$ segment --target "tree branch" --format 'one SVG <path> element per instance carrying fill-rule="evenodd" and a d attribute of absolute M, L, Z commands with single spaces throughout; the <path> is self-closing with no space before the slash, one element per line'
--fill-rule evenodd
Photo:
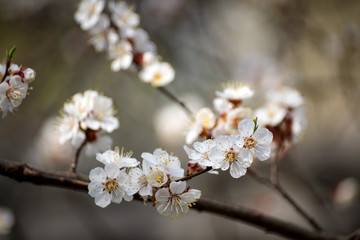
<path fill-rule="evenodd" d="M 286 221 L 280 220 L 276 218 L 260 214 L 253 210 L 241 206 L 204 197 L 203 196 L 193 208 L 199 211 L 212 213 L 244 222 L 270 233 L 293 239 L 326 240 L 344 240 L 345 237 L 330 234 L 323 232 L 313 232 Z M 0 175 L 8 177 L 20 182 L 30 182 L 39 185 L 46 185 L 69 189 L 86 192 L 89 181 L 88 177 L 78 174 L 74 174 L 67 172 L 56 172 L 44 171 L 34 168 L 22 163 L 13 162 L 8 160 L 0 159 Z"/>
<path fill-rule="evenodd" d="M 180 105 L 186 112 L 189 116 L 193 116 L 194 113 L 190 110 L 190 109 L 184 102 L 180 100 L 172 93 L 167 89 L 164 87 L 157 87 L 157 88 L 160 92 L 166 96 L 171 100 Z"/>
<path fill-rule="evenodd" d="M 299 204 L 283 189 L 279 183 L 274 184 L 273 182 L 266 178 L 262 176 L 257 172 L 250 168 L 248 168 L 247 171 L 255 180 L 259 182 L 272 188 L 282 195 L 295 209 L 295 210 L 303 216 L 310 224 L 315 230 L 319 231 L 323 231 L 323 230 L 317 222 L 301 208 Z"/>

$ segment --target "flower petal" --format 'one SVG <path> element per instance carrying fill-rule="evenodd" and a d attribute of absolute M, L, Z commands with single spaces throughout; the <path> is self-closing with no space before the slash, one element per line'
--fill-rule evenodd
<path fill-rule="evenodd" d="M 184 181 L 180 181 L 178 182 L 171 182 L 170 185 L 170 189 L 171 193 L 176 194 L 180 194 L 184 192 L 186 188 L 186 182 Z"/>
<path fill-rule="evenodd" d="M 259 144 L 263 144 L 268 145 L 272 142 L 273 138 L 273 134 L 267 129 L 265 128 L 261 128 L 255 132 L 254 137 Z"/>
<path fill-rule="evenodd" d="M 239 163 L 236 161 L 232 163 L 230 167 L 230 175 L 234 178 L 238 178 L 246 174 L 246 168 L 241 167 Z"/>
<path fill-rule="evenodd" d="M 270 145 L 266 145 L 258 144 L 259 145 L 255 146 L 254 153 L 255 151 L 255 156 L 261 161 L 268 160 L 266 159 L 270 158 L 271 153 L 271 149 Z"/>
<path fill-rule="evenodd" d="M 103 168 L 99 167 L 98 167 L 96 168 L 95 168 L 90 171 L 89 178 L 91 181 L 100 182 L 104 182 L 107 176 L 105 170 Z"/>
<path fill-rule="evenodd" d="M 107 206 L 111 203 L 111 194 L 107 192 L 103 192 L 102 194 L 96 196 L 95 199 L 95 204 L 98 206 L 103 208 Z"/>
<path fill-rule="evenodd" d="M 254 122 L 250 119 L 244 119 L 238 124 L 238 128 L 240 136 L 243 137 L 249 137 L 253 134 L 254 128 Z"/>

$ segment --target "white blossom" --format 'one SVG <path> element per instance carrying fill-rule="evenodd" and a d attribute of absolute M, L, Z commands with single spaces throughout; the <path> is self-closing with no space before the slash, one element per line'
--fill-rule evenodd
<path fill-rule="evenodd" d="M 122 70 L 120 69 L 125 69 L 125 70 L 129 68 L 133 60 L 132 48 L 131 44 L 128 41 L 124 40 L 116 43 L 112 45 L 110 45 L 109 54 L 110 59 L 112 59 L 111 68 L 112 71 L 116 72 Z"/>
<path fill-rule="evenodd" d="M 180 160 L 175 156 L 169 154 L 165 151 L 159 148 L 158 148 L 154 150 L 153 154 L 149 153 L 142 153 L 141 157 L 143 158 L 143 164 L 144 168 L 147 167 L 151 167 L 150 174 L 153 174 L 155 181 L 159 176 L 159 180 L 161 178 L 166 178 L 168 174 L 169 175 L 171 180 L 176 180 L 183 177 L 184 175 L 184 170 L 181 166 Z M 164 174 L 159 173 L 161 172 L 162 170 Z"/>
<path fill-rule="evenodd" d="M 29 68 L 22 68 L 21 70 L 24 76 L 23 79 L 22 79 L 24 83 L 28 83 L 28 84 L 34 81 L 36 76 L 36 72 L 33 69 Z"/>
<path fill-rule="evenodd" d="M 63 115 L 71 116 L 75 118 L 79 121 L 80 125 L 83 130 L 90 129 L 96 131 L 100 130 L 104 130 L 107 132 L 111 132 L 115 129 L 119 127 L 119 123 L 118 119 L 114 117 L 115 112 L 113 108 L 113 104 L 112 99 L 105 96 L 101 95 L 96 91 L 92 90 L 88 90 L 83 93 L 78 93 L 73 96 L 70 101 L 64 104 L 63 111 Z"/>
<path fill-rule="evenodd" d="M 89 32 L 91 37 L 90 37 L 89 41 L 94 47 L 96 51 L 100 52 L 106 50 L 109 46 L 114 44 L 119 40 L 119 36 L 118 35 L 115 31 L 114 29 L 110 28 L 110 20 L 108 16 L 104 14 L 102 14 L 97 24 L 92 28 L 91 28 Z"/>
<path fill-rule="evenodd" d="M 241 83 L 237 82 L 230 82 L 232 83 L 225 84 L 222 92 L 218 91 L 216 91 L 216 95 L 220 97 L 224 98 L 232 102 L 233 103 L 241 103 L 242 100 L 250 98 L 254 95 L 254 91 L 250 89 L 250 87 Z"/>
<path fill-rule="evenodd" d="M 240 121 L 246 118 L 248 118 L 252 117 L 252 110 L 248 108 L 240 107 L 236 107 L 238 108 L 233 109 L 227 113 L 226 117 L 225 128 L 227 133 L 230 134 L 234 134 L 237 132 L 237 128 Z"/>
<path fill-rule="evenodd" d="M 111 164 L 116 165 L 119 169 L 123 168 L 136 167 L 139 163 L 135 158 L 131 158 L 133 152 L 129 152 L 125 153 L 124 152 L 122 148 L 121 153 L 119 147 L 115 147 L 115 151 L 109 149 L 103 153 L 97 153 L 96 155 L 96 159 L 106 165 Z"/>
<path fill-rule="evenodd" d="M 134 51 L 137 53 L 143 53 L 148 52 L 155 53 L 156 51 L 156 45 L 152 42 L 150 41 L 148 33 L 143 29 L 141 28 L 127 28 L 122 31 L 123 38 L 130 39 L 134 47 Z"/>
<path fill-rule="evenodd" d="M 118 28 L 122 29 L 125 28 L 133 28 L 137 27 L 140 21 L 139 15 L 135 13 L 133 7 L 126 5 L 128 4 L 124 1 L 123 1 L 116 3 L 112 1 L 112 2 L 109 3 L 109 8 L 112 13 L 112 19 Z"/>
<path fill-rule="evenodd" d="M 212 161 L 216 163 L 216 165 L 224 171 L 230 168 L 230 175 L 234 178 L 238 178 L 246 174 L 247 168 L 252 164 L 252 158 L 246 158 L 245 151 L 240 147 L 243 143 L 243 139 L 237 135 L 232 135 L 228 136 L 224 135 L 218 137 L 215 139 L 216 147 L 211 149 L 209 157 Z"/>
<path fill-rule="evenodd" d="M 196 142 L 192 145 L 194 149 L 189 148 L 185 144 L 184 149 L 187 154 L 189 158 L 189 163 L 198 164 L 201 168 L 206 169 L 204 168 L 209 167 L 220 168 L 217 166 L 215 166 L 216 163 L 212 161 L 209 157 L 210 152 L 212 148 L 216 147 L 216 144 L 214 140 L 210 139 L 209 139 L 202 142 Z M 216 171 L 212 171 L 212 170 L 208 172 L 214 174 L 218 174 L 218 172 Z"/>
<path fill-rule="evenodd" d="M 11 76 L 6 77 L 6 79 L 1 83 L 0 84 L 0 107 L 2 114 L 3 119 L 7 114 L 8 111 L 13 112 L 14 108 L 18 107 L 22 102 L 25 97 L 26 97 L 28 88 L 28 84 L 24 83 L 19 75 L 13 75 Z"/>
<path fill-rule="evenodd" d="M 169 179 L 168 176 L 167 171 L 161 166 L 155 166 L 151 167 L 146 164 L 144 164 L 145 168 L 148 168 L 149 170 L 148 174 L 146 175 L 148 183 L 152 186 L 155 187 L 160 187 L 167 183 Z"/>
<path fill-rule="evenodd" d="M 232 108 L 233 110 L 233 104 L 231 103 L 226 99 L 219 97 L 218 97 L 213 100 L 214 109 L 221 115 L 221 114 L 225 114 L 231 110 Z"/>
<path fill-rule="evenodd" d="M 70 101 L 65 103 L 61 113 L 57 127 L 59 131 L 59 141 L 62 143 L 69 140 L 76 148 L 86 139 L 89 146 L 86 147 L 88 153 L 94 153 L 94 151 L 100 151 L 111 144 L 111 139 L 97 136 L 105 132 L 109 133 L 119 127 L 119 123 L 118 118 L 114 117 L 115 111 L 113 107 L 112 99 L 104 96 L 93 90 L 88 90 L 83 93 L 78 93 L 73 96 Z"/>
<path fill-rule="evenodd" d="M 253 157 L 252 156 L 252 152 L 254 152 L 256 157 L 261 161 L 267 160 L 270 157 L 271 151 L 270 143 L 271 144 L 273 138 L 273 134 L 266 128 L 262 128 L 258 129 L 254 132 L 255 127 L 255 123 L 250 119 L 245 119 L 239 123 L 238 128 L 240 136 L 242 139 L 242 144 L 238 145 L 244 149 L 243 152 L 242 157 L 247 160 L 252 162 Z"/>
<path fill-rule="evenodd" d="M 111 164 L 107 164 L 104 169 L 99 167 L 91 170 L 89 176 L 91 182 L 89 183 L 88 188 L 89 192 L 88 192 L 91 197 L 95 198 L 95 204 L 99 206 L 104 208 L 112 202 L 116 203 L 120 203 L 123 199 L 126 201 L 130 201 L 134 198 L 126 193 L 126 186 L 129 182 L 129 178 L 125 171 L 118 168 L 117 165 Z"/>
<path fill-rule="evenodd" d="M 105 96 L 101 95 L 96 92 L 96 97 L 94 97 L 91 111 L 88 114 L 88 115 L 82 124 L 84 127 L 89 128 L 93 130 L 103 130 L 110 133 L 119 127 L 119 120 L 114 116 L 115 112 L 112 99 Z"/>
<path fill-rule="evenodd" d="M 153 188 L 151 184 L 149 183 L 148 178 L 150 170 L 150 168 L 143 169 L 136 167 L 130 169 L 128 174 L 130 178 L 130 181 L 128 187 L 128 193 L 132 195 L 138 192 L 140 196 L 141 196 L 146 200 L 148 196 L 152 196 L 153 194 Z"/>
<path fill-rule="evenodd" d="M 15 73 L 19 73 L 21 70 L 20 66 L 17 64 L 12 63 L 9 67 L 8 72 L 10 75 L 14 75 Z"/>
<path fill-rule="evenodd" d="M 80 24 L 82 30 L 88 30 L 96 25 L 97 22 L 99 21 L 100 17 L 105 5 L 105 0 L 82 0 L 80 3 L 78 8 L 74 16 L 76 22 Z"/>
<path fill-rule="evenodd" d="M 186 139 L 186 144 L 190 144 L 196 140 L 204 130 L 209 131 L 215 127 L 216 123 L 216 117 L 212 110 L 208 108 L 202 108 L 195 114 L 193 123 L 187 134 Z"/>
<path fill-rule="evenodd" d="M 255 116 L 258 117 L 258 121 L 261 126 L 267 126 L 265 125 L 272 126 L 276 126 L 281 123 L 284 119 L 287 113 L 287 110 L 280 106 L 276 104 L 270 103 L 264 107 L 260 108 L 255 111 Z"/>
<path fill-rule="evenodd" d="M 165 86 L 166 85 L 173 81 L 175 76 L 175 72 L 171 65 L 170 64 L 166 62 L 161 62 L 155 61 L 147 65 L 139 72 L 139 76 L 142 81 L 145 82 L 150 83 L 152 86 L 157 87 Z"/>
<path fill-rule="evenodd" d="M 59 138 L 59 142 L 62 144 L 70 140 L 71 144 L 75 146 L 78 146 L 85 137 L 85 134 L 80 130 L 79 125 L 79 121 L 75 116 L 71 115 L 63 115 L 62 117 L 58 118 L 57 131 L 58 129 Z"/>
<path fill-rule="evenodd" d="M 187 190 L 186 187 L 186 182 L 180 182 L 171 182 L 169 188 L 163 188 L 158 190 L 155 195 L 156 202 L 156 206 L 157 210 L 161 215 L 174 217 L 178 218 L 180 214 L 188 214 L 189 208 L 196 203 L 201 196 L 201 191 L 195 189 L 191 189 Z"/>
<path fill-rule="evenodd" d="M 268 101 L 279 105 L 286 108 L 296 108 L 301 106 L 304 104 L 304 100 L 300 93 L 296 90 L 289 87 L 283 86 L 275 90 L 271 91 L 267 93 L 267 97 Z"/>
<path fill-rule="evenodd" d="M 82 93 L 78 93 L 73 96 L 72 96 L 71 100 L 65 103 L 63 107 L 63 114 L 64 114 L 75 117 L 78 121 L 82 123 L 81 127 L 85 129 L 86 129 L 86 127 L 82 122 L 88 117 L 94 105 L 94 100 L 98 95 L 97 91 L 89 90 Z"/>

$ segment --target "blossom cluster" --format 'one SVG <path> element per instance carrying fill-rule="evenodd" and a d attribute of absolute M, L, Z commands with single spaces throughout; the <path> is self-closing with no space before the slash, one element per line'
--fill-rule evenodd
<path fill-rule="evenodd" d="M 236 133 L 239 122 L 246 118 L 258 117 L 259 121 L 259 126 L 268 128 L 274 135 L 274 142 L 277 144 L 283 144 L 279 139 L 293 143 L 297 142 L 306 126 L 305 112 L 303 106 L 305 101 L 297 90 L 287 87 L 283 87 L 268 92 L 266 96 L 266 106 L 254 110 L 243 106 L 243 102 L 253 97 L 255 92 L 248 86 L 238 82 L 232 82 L 224 85 L 224 90 L 215 92 L 217 96 L 213 101 L 215 112 L 209 108 L 203 108 L 196 112 L 191 125 L 186 136 L 186 143 L 190 144 L 200 137 L 205 139 L 214 138 L 223 135 L 230 135 Z"/>
<path fill-rule="evenodd" d="M 95 204 L 101 207 L 107 207 L 111 202 L 120 203 L 123 199 L 126 201 L 132 201 L 135 194 L 139 198 L 153 203 L 159 213 L 166 216 L 178 217 L 183 213 L 187 214 L 190 207 L 194 205 L 201 195 L 201 191 L 186 186 L 186 177 L 192 176 L 193 172 L 208 171 L 214 173 L 216 169 L 226 170 L 230 168 L 230 175 L 235 178 L 243 177 L 253 161 L 253 154 L 261 161 L 267 160 L 270 156 L 271 151 L 272 133 L 265 128 L 258 129 L 257 120 L 245 119 L 238 124 L 238 133 L 230 136 L 226 135 L 219 136 L 216 140 L 211 139 L 200 142 L 193 143 L 194 150 L 184 145 L 184 148 L 190 159 L 186 176 L 184 175 L 185 171 L 181 166 L 179 158 L 159 148 L 152 153 L 145 152 L 141 154 L 143 160 L 141 163 L 136 159 L 132 157 L 132 152 L 125 153 L 117 147 L 113 150 L 110 149 L 102 153 L 96 153 L 96 159 L 104 164 L 104 168 L 98 167 L 91 170 L 89 176 L 91 181 L 88 187 L 90 196 L 94 198 Z"/>
<path fill-rule="evenodd" d="M 69 140 L 74 147 L 79 147 L 85 140 L 87 144 L 85 148 L 87 155 L 93 155 L 100 151 L 102 151 L 112 144 L 112 139 L 106 135 L 101 135 L 104 133 L 110 133 L 119 127 L 119 120 L 114 116 L 115 112 L 112 99 L 102 95 L 98 92 L 93 90 L 88 90 L 83 93 L 78 93 L 73 96 L 70 101 L 65 103 L 61 112 L 61 116 L 58 120 L 57 128 L 59 133 L 59 140 L 61 144 Z"/>
<path fill-rule="evenodd" d="M 114 71 L 126 70 L 131 68 L 137 71 L 141 80 L 150 84 L 155 87 L 160 87 L 169 84 L 175 78 L 175 72 L 169 63 L 161 61 L 161 57 L 157 55 L 155 44 L 150 40 L 147 32 L 139 26 L 140 18 L 138 14 L 134 12 L 134 8 L 123 1 L 119 2 L 109 1 L 107 5 L 106 0 L 82 0 L 79 5 L 74 17 L 76 22 L 80 24 L 81 29 L 88 32 L 90 36 L 90 42 L 98 52 L 106 51 L 111 61 L 111 69 Z"/>
<path fill-rule="evenodd" d="M 238 133 L 230 135 L 221 135 L 214 139 L 209 139 L 202 142 L 195 142 L 192 149 L 185 145 L 184 148 L 190 160 L 189 163 L 189 173 L 195 172 L 199 172 L 209 167 L 213 169 L 211 173 L 218 174 L 213 170 L 220 169 L 224 171 L 230 168 L 230 175 L 234 178 L 238 178 L 246 174 L 248 168 L 253 163 L 253 154 L 261 161 L 269 159 L 271 151 L 270 145 L 273 139 L 272 133 L 267 128 L 258 128 L 257 120 L 245 119 L 238 124 Z"/>
<path fill-rule="evenodd" d="M 25 67 L 20 66 L 16 64 L 8 64 L 6 65 L 0 64 L 0 112 L 2 112 L 2 116 L 3 118 L 7 116 L 7 111 L 12 112 L 22 103 L 23 99 L 27 96 L 29 88 L 29 84 L 35 80 L 36 73 L 33 69 Z"/>
<path fill-rule="evenodd" d="M 141 164 L 138 160 L 132 157 L 132 152 L 128 153 L 120 152 L 119 148 L 115 148 L 114 152 L 111 148 L 103 153 L 96 154 L 96 159 L 104 164 L 104 168 L 98 167 L 90 171 L 89 177 L 91 181 L 88 187 L 89 191 L 89 195 L 95 199 L 95 204 L 101 207 L 105 207 L 112 202 L 119 203 L 124 199 L 126 201 L 131 201 L 136 193 L 143 201 L 153 201 L 159 213 L 166 216 L 177 217 L 182 213 L 187 214 L 190 207 L 202 196 L 200 191 L 186 186 L 186 182 L 181 180 L 184 176 L 184 170 L 180 164 L 180 160 L 176 157 L 159 148 L 152 153 L 142 153 L 143 160 Z"/>
<path fill-rule="evenodd" d="M 297 143 L 301 138 L 307 124 L 307 121 L 305 115 L 304 100 L 300 93 L 296 90 L 288 87 L 283 86 L 268 92 L 266 96 L 267 102 L 265 106 L 256 110 L 255 114 L 259 119 L 259 124 L 269 129 L 274 135 L 274 142 L 279 145 Z"/>

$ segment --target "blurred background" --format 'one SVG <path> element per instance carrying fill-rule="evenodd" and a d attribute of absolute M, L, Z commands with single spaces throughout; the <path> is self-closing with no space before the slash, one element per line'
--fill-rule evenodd
<path fill-rule="evenodd" d="M 167 88 L 185 100 L 193 110 L 207 106 L 211 108 L 215 92 L 221 89 L 221 83 L 231 80 L 240 80 L 248 83 L 256 92 L 252 101 L 246 102 L 251 108 L 261 106 L 266 89 L 283 84 L 297 88 L 306 99 L 308 126 L 303 139 L 280 164 L 280 180 L 284 187 L 325 229 L 344 234 L 354 231 L 360 226 L 360 147 L 360 67 L 360 2 L 356 0 L 305 1 L 301 0 L 232 0 L 226 1 L 204 0 L 158 0 L 144 1 L 127 1 L 134 4 L 141 17 L 141 24 L 157 45 L 159 54 L 176 69 L 176 79 Z M 130 71 L 112 72 L 106 54 L 97 53 L 87 42 L 89 38 L 72 19 L 79 2 L 70 0 L 0 0 L 0 59 L 5 63 L 5 53 L 15 44 L 17 48 L 14 62 L 34 69 L 37 74 L 32 91 L 14 114 L 0 120 L 0 148 L 1 158 L 27 163 L 45 169 L 67 169 L 73 154 L 71 146 L 58 146 L 52 130 L 54 120 L 64 101 L 76 93 L 88 89 L 97 89 L 114 99 L 120 121 L 120 128 L 112 134 L 114 145 L 133 151 L 138 161 L 142 152 L 151 152 L 158 146 L 175 153 L 186 168 L 187 158 L 183 150 L 184 138 L 178 120 L 188 121 L 182 109 L 172 103 L 158 91 L 139 80 L 136 73 Z M 172 221 L 159 215 L 153 207 L 137 202 L 113 204 L 104 209 L 98 208 L 87 194 L 72 191 L 17 182 L 0 176 L 0 230 L 0 239 L 164 239 L 281 239 L 247 225 L 205 213 L 192 212 L 188 215 Z M 275 192 L 257 183 L 249 175 L 235 180 L 226 172 L 221 172 L 219 176 L 205 175 L 191 181 L 191 186 L 202 190 L 204 196 L 235 202 L 308 228 L 307 223 Z M 86 175 L 94 166 L 102 166 L 94 159 L 82 156 L 78 170 Z M 265 163 L 254 166 L 265 174 L 269 173 L 269 165 Z"/>

